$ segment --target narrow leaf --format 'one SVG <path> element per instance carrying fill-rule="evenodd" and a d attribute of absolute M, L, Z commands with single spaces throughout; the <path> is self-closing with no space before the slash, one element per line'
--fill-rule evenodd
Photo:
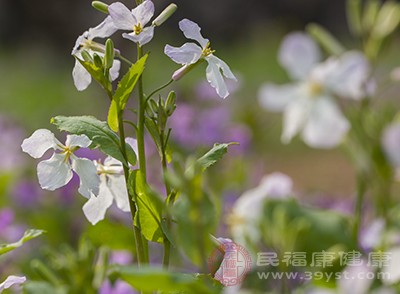
<path fill-rule="evenodd" d="M 220 160 L 227 151 L 229 146 L 239 144 L 235 142 L 230 142 L 232 143 L 224 143 L 222 144 L 216 143 L 213 148 L 200 158 L 196 161 L 201 167 L 204 171 L 205 170 Z"/>
<path fill-rule="evenodd" d="M 118 106 L 115 100 L 112 100 L 109 110 L 108 115 L 107 121 L 109 126 L 114 132 L 118 132 L 119 127 L 118 116 Z"/>
<path fill-rule="evenodd" d="M 124 76 L 119 83 L 117 89 L 113 98 L 119 105 L 121 110 L 124 110 L 127 102 L 130 96 L 134 89 L 137 82 L 144 70 L 146 61 L 149 54 L 147 54 L 130 67 L 129 71 L 124 75 Z"/>
<path fill-rule="evenodd" d="M 306 29 L 309 34 L 329 53 L 335 55 L 339 55 L 345 51 L 345 49 L 343 45 L 329 32 L 324 28 L 318 24 L 312 23 L 307 26 Z"/>
<path fill-rule="evenodd" d="M 135 225 L 141 228 L 141 232 L 146 239 L 150 241 L 162 243 L 164 237 L 161 226 L 162 203 L 155 192 L 151 190 L 145 182 L 141 173 L 139 170 L 135 170 L 130 173 L 129 182 L 129 186 L 131 190 L 131 194 L 133 192 L 135 196 L 136 203 L 138 207 L 138 211 L 135 218 Z"/>
<path fill-rule="evenodd" d="M 40 230 L 31 229 L 26 231 L 23 236 L 20 240 L 14 243 L 8 244 L 0 244 L 0 255 L 2 255 L 15 249 L 21 246 L 26 242 L 43 234 L 46 231 Z"/>

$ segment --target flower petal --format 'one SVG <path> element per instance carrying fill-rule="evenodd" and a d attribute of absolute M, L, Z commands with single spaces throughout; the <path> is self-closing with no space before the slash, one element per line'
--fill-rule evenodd
<path fill-rule="evenodd" d="M 338 58 L 337 57 L 333 57 L 324 62 L 319 65 L 312 71 L 311 76 L 312 79 L 326 86 L 330 90 L 336 94 L 344 98 L 348 98 L 358 100 L 362 98 L 366 95 L 369 81 L 370 66 L 367 60 L 361 52 L 352 51 L 344 54 Z"/>
<path fill-rule="evenodd" d="M 381 141 L 383 149 L 391 164 L 396 167 L 400 167 L 400 123 L 396 122 L 396 123 L 391 124 L 384 129 Z"/>
<path fill-rule="evenodd" d="M 121 62 L 118 60 L 114 60 L 112 67 L 110 69 L 110 77 L 112 81 L 116 80 L 118 78 L 121 65 Z"/>
<path fill-rule="evenodd" d="M 220 69 L 225 77 L 232 80 L 237 81 L 236 77 L 234 75 L 227 64 L 222 60 L 214 55 L 213 56 L 212 54 L 207 57 L 206 58 L 207 61 L 212 60 L 213 60 L 213 62 L 217 64 L 217 65 Z"/>
<path fill-rule="evenodd" d="M 213 59 L 210 59 L 206 61 L 208 61 L 208 65 L 206 69 L 206 73 L 207 79 L 211 86 L 216 89 L 217 94 L 222 98 L 226 98 L 229 94 L 226 83 L 225 82 L 223 78 L 222 74 L 218 65 Z"/>
<path fill-rule="evenodd" d="M 154 33 L 154 27 L 147 27 L 143 29 L 143 31 L 139 34 L 131 33 L 127 34 L 125 33 L 122 35 L 123 37 L 132 41 L 139 44 L 141 46 L 145 45 L 146 44 L 152 40 Z"/>
<path fill-rule="evenodd" d="M 281 139 L 283 143 L 289 143 L 294 136 L 301 130 L 306 122 L 308 114 L 310 110 L 311 106 L 311 101 L 306 97 L 296 99 L 287 105 L 284 111 L 283 124 L 283 131 Z"/>
<path fill-rule="evenodd" d="M 72 50 L 71 55 L 77 55 L 79 54 L 81 50 L 81 46 L 88 40 L 88 31 L 85 31 L 83 34 L 78 37 Z"/>
<path fill-rule="evenodd" d="M 290 34 L 284 39 L 280 48 L 279 54 L 278 58 L 280 63 L 288 72 L 293 79 L 304 80 L 310 72 L 316 63 L 320 61 L 321 55 L 319 48 L 315 42 L 306 34 L 298 32 Z"/>
<path fill-rule="evenodd" d="M 54 153 L 50 159 L 40 162 L 37 167 L 37 173 L 40 186 L 44 189 L 52 191 L 61 187 L 67 184 L 71 179 L 73 175 L 69 164 L 65 162 L 65 156 L 61 154 Z"/>
<path fill-rule="evenodd" d="M 74 84 L 78 91 L 82 91 L 86 89 L 90 84 L 92 80 L 91 76 L 87 71 L 80 63 L 78 60 L 75 60 L 75 65 L 73 69 L 72 76 L 73 76 Z"/>
<path fill-rule="evenodd" d="M 107 185 L 105 178 L 101 182 L 99 190 L 99 193 L 97 197 L 93 194 L 90 195 L 90 199 L 83 205 L 83 211 L 86 217 L 91 224 L 94 225 L 98 222 L 104 219 L 107 209 L 112 205 L 113 201 L 113 196 Z"/>
<path fill-rule="evenodd" d="M 199 60 L 202 55 L 202 50 L 197 44 L 193 43 L 185 43 L 183 46 L 179 47 L 175 47 L 168 45 L 165 46 L 164 53 L 169 57 L 175 62 L 179 64 L 186 65 L 195 63 Z"/>
<path fill-rule="evenodd" d="M 78 147 L 85 148 L 89 147 L 92 142 L 86 135 L 67 135 L 66 141 L 65 145 L 70 148 Z"/>
<path fill-rule="evenodd" d="M 43 156 L 45 152 L 51 148 L 54 149 L 58 149 L 57 144 L 63 145 L 55 138 L 53 133 L 46 129 L 38 129 L 28 138 L 24 140 L 21 146 L 23 151 L 27 153 L 34 158 L 39 158 Z"/>
<path fill-rule="evenodd" d="M 187 19 L 184 19 L 179 22 L 179 27 L 184 34 L 186 38 L 194 40 L 198 42 L 202 47 L 202 48 L 206 48 L 206 47 L 209 42 L 209 40 L 204 38 L 201 34 L 201 28 L 194 22 Z"/>
<path fill-rule="evenodd" d="M 347 120 L 343 115 L 337 105 L 333 101 L 328 98 L 319 97 L 315 102 L 312 109 L 309 114 L 309 117 L 302 133 L 302 136 L 304 140 L 309 146 L 317 148 L 332 148 L 339 144 L 342 141 L 350 126 Z"/>
<path fill-rule="evenodd" d="M 133 27 L 137 24 L 137 20 L 136 19 L 132 14 L 132 13 L 123 3 L 119 2 L 116 2 L 110 5 L 109 5 L 108 9 L 110 16 L 112 19 L 114 24 L 118 29 L 125 30 L 133 31 Z"/>
<path fill-rule="evenodd" d="M 108 182 L 109 188 L 113 195 L 116 202 L 117 207 L 123 211 L 125 212 L 129 212 L 130 210 L 129 197 L 127 192 L 125 179 L 124 176 L 120 175 L 114 175 L 108 177 Z"/>
<path fill-rule="evenodd" d="M 23 283 L 26 281 L 26 277 L 22 277 L 16 276 L 10 275 L 12 276 L 8 276 L 4 282 L 0 284 L 0 293 L 5 289 L 7 289 L 14 285 L 18 285 Z"/>
<path fill-rule="evenodd" d="M 107 16 L 104 20 L 103 22 L 102 22 L 97 26 L 88 30 L 88 34 L 87 39 L 91 40 L 98 37 L 99 38 L 106 38 L 110 36 L 115 33 L 118 29 L 117 28 L 114 24 L 113 20 L 111 16 Z"/>
<path fill-rule="evenodd" d="M 132 13 L 136 19 L 138 23 L 139 23 L 143 26 L 145 26 L 150 20 L 153 17 L 154 13 L 154 6 L 153 2 L 149 0 L 146 0 L 132 10 Z"/>
<path fill-rule="evenodd" d="M 87 198 L 91 198 L 91 193 L 97 195 L 99 192 L 100 179 L 97 173 L 97 169 L 94 163 L 87 159 L 78 158 L 75 156 L 71 156 L 72 164 L 72 168 L 78 175 L 80 179 L 80 186 L 78 192 L 83 196 Z"/>
<path fill-rule="evenodd" d="M 261 106 L 271 111 L 282 112 L 288 104 L 296 98 L 298 94 L 298 85 L 293 84 L 283 85 L 278 85 L 267 83 L 262 86 L 259 91 L 258 96 L 259 101 Z"/>

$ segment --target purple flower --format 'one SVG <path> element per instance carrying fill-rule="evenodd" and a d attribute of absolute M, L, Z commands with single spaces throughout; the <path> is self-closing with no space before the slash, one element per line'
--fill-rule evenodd
<path fill-rule="evenodd" d="M 13 198 L 18 205 L 18 207 L 29 208 L 38 204 L 41 194 L 42 193 L 39 185 L 35 182 L 27 180 L 22 180 L 14 186 L 13 193 L 12 191 Z"/>
<path fill-rule="evenodd" d="M 25 163 L 25 158 L 20 151 L 19 147 L 20 143 L 24 138 L 24 132 L 21 128 L 17 127 L 13 121 L 5 117 L 0 115 L 0 142 L 1 140 L 0 149 L 0 153 L 2 156 L 0 163 L 0 171 L 9 171 L 14 170 L 21 167 Z"/>
<path fill-rule="evenodd" d="M 110 281 L 106 280 L 103 284 L 99 290 L 99 294 L 136 294 L 140 292 L 135 291 L 130 285 L 123 281 L 119 280 L 118 280 L 112 285 Z"/>

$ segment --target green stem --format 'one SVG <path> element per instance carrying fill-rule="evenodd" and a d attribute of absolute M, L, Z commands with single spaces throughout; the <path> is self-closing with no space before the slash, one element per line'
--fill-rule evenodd
<path fill-rule="evenodd" d="M 161 145 L 162 151 L 162 165 L 163 175 L 166 192 L 167 197 L 170 196 L 171 192 L 171 188 L 166 178 L 166 175 L 168 167 L 167 168 L 166 148 L 167 140 L 165 140 L 164 131 L 161 131 L 160 136 Z M 164 240 L 163 247 L 164 245 L 163 266 L 166 268 L 170 267 L 169 266 L 171 249 L 171 244 L 167 237 L 168 236 L 164 236 Z M 166 220 L 166 224 L 168 228 L 168 230 L 171 226 L 171 220 L 169 216 L 169 207 L 174 203 L 170 203 L 168 204 L 167 205 Z"/>
<path fill-rule="evenodd" d="M 130 209 L 132 217 L 132 222 L 134 230 L 135 239 L 137 255 L 138 263 L 139 266 L 144 263 L 146 263 L 146 258 L 145 251 L 143 243 L 142 235 L 140 229 L 136 226 L 134 222 L 137 211 L 136 205 L 133 199 L 135 196 L 130 194 L 127 184 L 128 197 L 129 201 Z M 120 139 L 121 150 L 122 154 L 126 161 L 127 160 L 124 125 L 123 122 L 123 111 L 118 109 L 118 124 Z M 128 184 L 129 180 L 129 167 L 125 164 L 123 164 L 124 175 L 126 183 Z"/>
<path fill-rule="evenodd" d="M 358 243 L 359 232 L 360 228 L 362 219 L 362 213 L 363 203 L 365 195 L 367 188 L 367 186 L 365 178 L 362 174 L 359 174 L 357 178 L 357 194 L 356 201 L 354 209 L 354 213 L 355 219 L 354 218 L 353 237 L 356 245 Z"/>
<path fill-rule="evenodd" d="M 144 137 L 145 117 L 145 113 L 146 103 L 143 91 L 143 81 L 141 75 L 138 80 L 138 84 L 139 106 L 138 113 L 137 130 L 136 135 L 137 133 L 138 154 L 139 164 L 139 168 L 144 180 L 145 184 L 147 183 L 147 172 L 146 165 L 145 146 Z M 143 245 L 145 248 L 145 263 L 148 263 L 149 259 L 148 254 L 148 244 L 146 240 L 143 240 Z M 142 48 L 139 44 L 137 47 L 137 61 L 143 56 Z"/>
<path fill-rule="evenodd" d="M 147 97 L 146 101 L 150 99 L 153 95 L 167 87 L 172 83 L 175 81 L 172 79 L 165 84 L 161 86 L 155 90 L 150 94 Z"/>

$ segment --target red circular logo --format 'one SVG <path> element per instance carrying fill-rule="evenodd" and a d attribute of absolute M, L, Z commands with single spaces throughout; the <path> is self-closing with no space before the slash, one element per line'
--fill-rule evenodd
<path fill-rule="evenodd" d="M 208 260 L 209 268 L 215 279 L 221 282 L 225 286 L 234 286 L 240 284 L 243 280 L 252 267 L 252 259 L 248 251 L 242 246 L 231 241 L 229 242 L 223 241 L 221 245 L 213 251 L 211 255 Z"/>

